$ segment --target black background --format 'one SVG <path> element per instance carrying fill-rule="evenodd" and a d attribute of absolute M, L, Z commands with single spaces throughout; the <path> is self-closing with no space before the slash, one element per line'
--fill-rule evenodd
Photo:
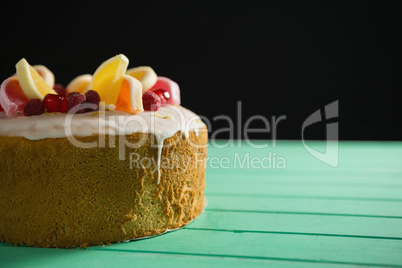
<path fill-rule="evenodd" d="M 15 73 L 14 64 L 24 56 L 31 64 L 44 64 L 55 73 L 57 83 L 66 84 L 77 75 L 92 72 L 105 60 L 119 53 L 125 54 L 130 60 L 130 66 L 149 65 L 160 75 L 169 77 L 180 84 L 183 105 L 212 121 L 212 132 L 229 124 L 224 120 L 213 120 L 216 115 L 227 115 L 237 123 L 237 102 L 242 101 L 242 122 L 254 114 L 262 115 L 270 120 L 272 116 L 286 115 L 286 120 L 279 123 L 277 133 L 278 139 L 300 139 L 302 122 L 313 112 L 331 102 L 339 99 L 339 130 L 341 140 L 402 140 L 400 103 L 401 79 L 401 2 L 367 1 L 360 2 L 338 1 L 262 1 L 254 2 L 242 1 L 208 2 L 198 1 L 160 3 L 150 2 L 106 2 L 73 4 L 67 1 L 50 4 L 36 1 L 28 5 L 24 3 L 3 4 L 1 20 L 1 80 Z M 311 127 L 306 133 L 308 139 L 325 139 L 325 128 L 323 123 Z M 258 133 L 249 137 L 271 139 L 271 133 Z M 256 128 L 264 126 L 256 120 L 250 127 Z M 214 136 L 218 138 L 229 138 L 228 132 Z M 242 138 L 235 133 L 234 138 Z"/>

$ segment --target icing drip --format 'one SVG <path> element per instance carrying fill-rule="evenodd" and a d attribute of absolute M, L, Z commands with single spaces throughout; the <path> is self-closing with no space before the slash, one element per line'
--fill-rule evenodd
<path fill-rule="evenodd" d="M 160 107 L 157 114 L 154 112 L 145 112 L 134 115 L 119 111 L 112 111 L 77 114 L 44 114 L 36 116 L 27 117 L 23 116 L 7 117 L 4 113 L 0 113 L 0 136 L 24 137 L 30 140 L 37 140 L 51 138 L 69 138 L 74 136 L 81 137 L 95 135 L 129 135 L 136 132 L 151 133 L 156 137 L 158 152 L 157 166 L 158 178 L 159 184 L 161 174 L 160 167 L 163 144 L 164 140 L 173 136 L 176 132 L 181 131 L 187 139 L 190 130 L 194 130 L 196 135 L 199 136 L 199 128 L 205 125 L 196 114 L 185 108 L 180 106 L 169 105 Z M 95 147 L 90 144 L 86 148 Z"/>
<path fill-rule="evenodd" d="M 161 160 L 161 156 L 163 145 L 163 141 L 162 144 L 158 144 L 158 158 L 157 163 L 158 179 L 158 184 L 160 183 L 161 171 L 160 164 Z"/>

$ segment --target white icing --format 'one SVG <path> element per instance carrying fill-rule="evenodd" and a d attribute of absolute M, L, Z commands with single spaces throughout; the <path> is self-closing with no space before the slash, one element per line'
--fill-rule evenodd
<path fill-rule="evenodd" d="M 161 155 L 163 146 L 163 142 L 161 145 L 158 141 L 158 158 L 157 163 L 158 179 L 158 183 L 159 185 L 161 174 L 160 165 L 161 159 Z"/>
<path fill-rule="evenodd" d="M 0 136 L 24 137 L 30 140 L 39 140 L 49 138 L 63 138 L 67 137 L 71 142 L 78 142 L 73 136 L 80 137 L 95 135 L 128 135 L 138 132 L 154 134 L 156 138 L 158 151 L 157 169 L 158 173 L 158 184 L 160 179 L 160 165 L 162 149 L 164 140 L 173 136 L 176 132 L 181 131 L 188 139 L 190 130 L 194 130 L 197 136 L 199 135 L 199 128 L 205 125 L 196 114 L 180 106 L 169 105 L 158 108 L 157 116 L 154 112 L 145 112 L 134 115 L 119 111 L 102 111 L 90 113 L 76 114 L 50 114 L 46 113 L 41 115 L 28 117 L 24 116 L 8 117 L 4 113 L 0 113 Z M 78 144 L 84 148 L 95 147 L 105 145 L 100 142 L 96 143 Z M 123 155 L 120 159 L 124 159 Z"/>

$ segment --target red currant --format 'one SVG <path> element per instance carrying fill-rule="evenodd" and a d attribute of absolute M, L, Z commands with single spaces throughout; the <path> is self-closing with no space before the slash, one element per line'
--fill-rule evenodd
<path fill-rule="evenodd" d="M 77 94 L 71 94 L 68 96 L 67 103 L 68 111 L 72 110 L 74 107 L 78 106 L 86 100 L 85 95 Z M 81 113 L 85 112 L 85 109 L 79 109 L 75 112 L 77 113 Z"/>
<path fill-rule="evenodd" d="M 59 112 L 64 113 L 68 113 L 68 105 L 67 100 L 68 102 L 68 97 L 66 96 L 60 96 L 59 101 Z"/>
<path fill-rule="evenodd" d="M 39 115 L 43 113 L 44 113 L 44 106 L 41 100 L 39 99 L 30 99 L 25 106 L 23 112 L 25 116 Z"/>
<path fill-rule="evenodd" d="M 44 98 L 43 102 L 44 108 L 45 108 L 47 112 L 59 112 L 60 102 L 60 98 L 61 96 L 54 94 L 47 94 Z"/>
<path fill-rule="evenodd" d="M 143 102 L 143 106 L 144 110 L 149 111 L 157 111 L 158 109 L 161 105 L 161 99 L 157 94 L 152 91 L 148 91 L 144 93 L 142 97 Z"/>
<path fill-rule="evenodd" d="M 100 98 L 99 93 L 93 90 L 90 90 L 85 93 L 86 100 L 85 101 L 86 103 L 95 104 L 93 109 L 86 109 L 89 111 L 98 110 L 99 108 Z"/>

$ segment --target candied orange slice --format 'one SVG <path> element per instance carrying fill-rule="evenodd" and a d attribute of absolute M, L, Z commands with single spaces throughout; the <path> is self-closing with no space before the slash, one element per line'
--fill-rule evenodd
<path fill-rule="evenodd" d="M 142 86 L 141 82 L 129 75 L 124 75 L 122 83 L 116 104 L 116 110 L 118 110 L 133 114 L 139 113 L 143 111 L 142 96 Z"/>

